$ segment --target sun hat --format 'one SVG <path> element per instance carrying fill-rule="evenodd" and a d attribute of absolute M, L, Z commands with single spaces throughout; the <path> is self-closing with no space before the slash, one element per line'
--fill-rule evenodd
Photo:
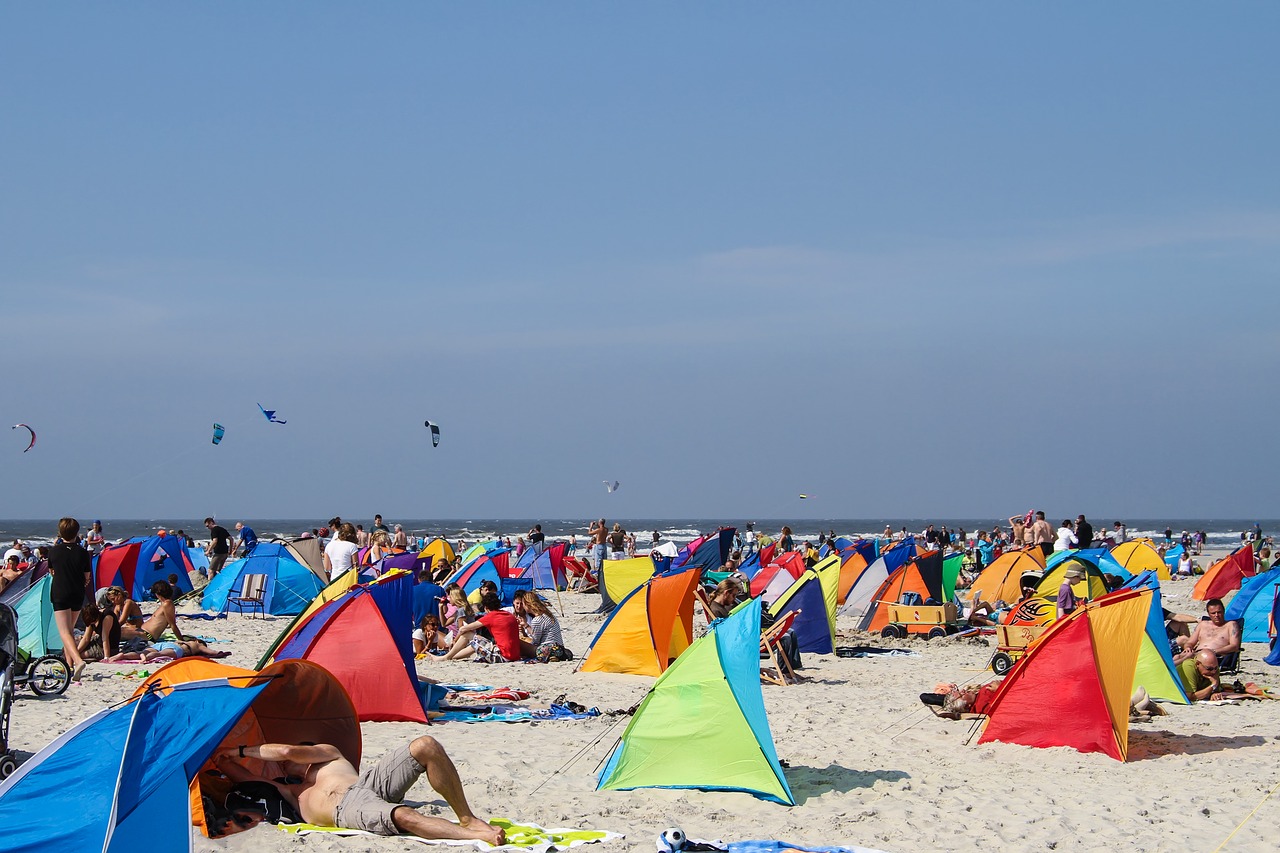
<path fill-rule="evenodd" d="M 1084 578 L 1086 575 L 1085 571 L 1081 567 L 1073 565 L 1073 566 L 1068 567 L 1065 573 L 1065 577 L 1072 578 Z"/>

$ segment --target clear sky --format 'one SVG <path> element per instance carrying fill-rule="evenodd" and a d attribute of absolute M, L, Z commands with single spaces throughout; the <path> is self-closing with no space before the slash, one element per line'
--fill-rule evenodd
<path fill-rule="evenodd" d="M 1054 516 L 1280 516 L 1276 488 L 1280 222 L 1278 5 L 1262 3 L 504 3 L 0 4 L 0 273 L 4 418 L 34 425 L 40 441 L 28 454 L 22 430 L 2 435 L 0 517 L 265 516 L 526 517 L 1005 516 L 1038 505 Z M 432 450 L 423 420 L 439 422 L 444 439 Z M 267 424 L 255 404 L 277 409 L 288 425 Z M 228 429 L 221 447 L 209 443 L 213 421 Z"/>

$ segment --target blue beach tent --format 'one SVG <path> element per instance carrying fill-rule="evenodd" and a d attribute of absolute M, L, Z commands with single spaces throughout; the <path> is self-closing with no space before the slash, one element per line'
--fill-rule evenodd
<path fill-rule="evenodd" d="M 1070 549 L 1054 552 L 1047 557 L 1045 570 L 1046 574 L 1063 561 L 1069 559 L 1074 559 L 1091 563 L 1104 575 L 1110 574 L 1118 577 L 1127 584 L 1134 576 L 1132 572 L 1123 567 L 1106 548 L 1095 548 L 1091 549 Z"/>
<path fill-rule="evenodd" d="M 188 786 L 203 764 L 265 686 L 237 687 L 221 679 L 187 683 L 164 693 L 150 692 L 120 707 L 102 710 L 62 735 L 18 768 L 0 787 L 0 846 L 8 853 L 87 853 L 131 853 L 141 844 L 162 851 L 190 850 L 192 833 Z"/>
<path fill-rule="evenodd" d="M 204 588 L 200 606 L 205 610 L 226 611 L 228 598 L 239 595 L 246 575 L 265 574 L 264 608 L 266 612 L 275 615 L 296 615 L 302 612 L 324 587 L 324 582 L 307 566 L 294 559 L 283 544 L 260 541 L 250 556 L 230 563 Z"/>
<path fill-rule="evenodd" d="M 1270 638 L 1272 612 L 1280 582 L 1280 568 L 1276 568 L 1244 580 L 1240 588 L 1226 608 L 1225 616 L 1227 620 L 1243 619 L 1242 642 L 1268 642 Z"/>

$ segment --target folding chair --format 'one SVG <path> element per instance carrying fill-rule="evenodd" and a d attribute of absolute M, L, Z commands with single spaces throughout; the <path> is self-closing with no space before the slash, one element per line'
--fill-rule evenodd
<path fill-rule="evenodd" d="M 780 644 L 780 638 L 788 632 L 801 610 L 796 610 L 788 613 L 779 619 L 772 626 L 761 631 L 760 653 L 761 651 L 760 676 L 763 681 L 783 686 L 788 685 L 798 680 Z"/>
<path fill-rule="evenodd" d="M 563 560 L 563 567 L 570 579 L 569 584 L 569 590 L 577 592 L 589 592 L 598 589 L 598 580 L 588 564 L 579 558 L 566 556 Z"/>
<path fill-rule="evenodd" d="M 251 614 L 255 610 L 262 614 L 262 618 L 265 619 L 265 607 L 264 598 L 267 575 L 263 574 L 250 574 L 243 577 L 240 595 L 227 597 L 227 607 L 234 605 L 243 614 L 245 606 L 249 607 Z"/>

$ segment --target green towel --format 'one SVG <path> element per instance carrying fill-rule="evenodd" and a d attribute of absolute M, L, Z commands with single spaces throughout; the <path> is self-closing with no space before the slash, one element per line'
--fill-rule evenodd
<path fill-rule="evenodd" d="M 490 821 L 493 825 L 503 828 L 506 834 L 506 843 L 498 847 L 479 840 L 429 839 L 403 835 L 397 837 L 432 844 L 440 844 L 454 846 L 471 846 L 481 850 L 508 850 L 535 851 L 539 853 L 567 849 L 584 844 L 607 841 L 624 837 L 619 833 L 601 830 L 581 830 L 565 828 L 547 829 L 532 823 L 518 824 L 506 819 L 497 818 Z M 321 832 L 339 835 L 350 835 L 369 836 L 374 834 L 365 831 L 305 824 L 281 824 L 277 829 L 297 834 Z"/>

